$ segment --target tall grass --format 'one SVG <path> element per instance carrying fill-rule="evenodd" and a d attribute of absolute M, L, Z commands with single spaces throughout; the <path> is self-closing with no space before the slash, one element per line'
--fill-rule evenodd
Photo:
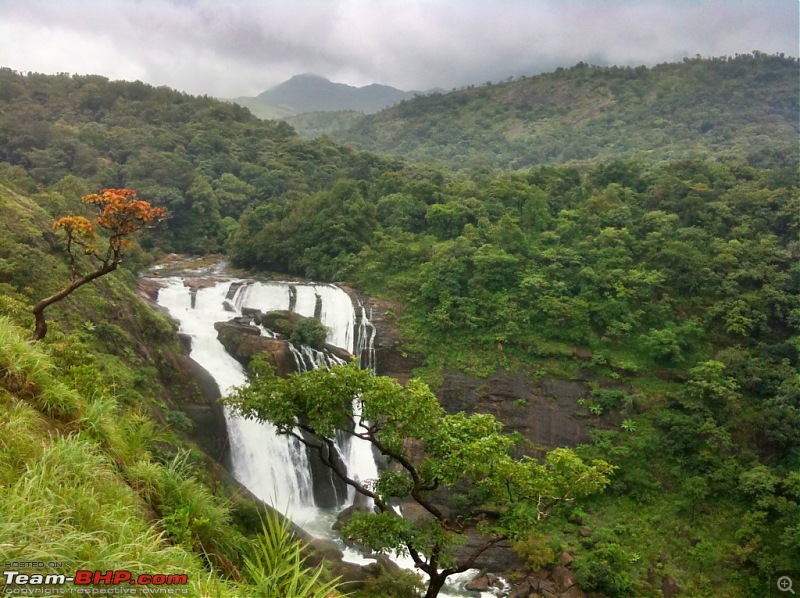
<path fill-rule="evenodd" d="M 321 565 L 315 568 L 305 567 L 304 544 L 291 534 L 288 520 L 271 511 L 267 511 L 262 520 L 262 534 L 252 554 L 245 558 L 246 571 L 253 585 L 250 596 L 262 598 L 332 598 L 344 595 L 337 592 L 336 587 L 338 580 L 322 581 L 323 569 Z"/>
<path fill-rule="evenodd" d="M 207 487 L 192 476 L 187 452 L 181 451 L 166 465 L 143 460 L 128 468 L 125 475 L 139 494 L 161 518 L 164 529 L 171 541 L 205 556 L 210 563 L 234 575 L 238 575 L 239 556 L 246 548 L 247 541 L 232 525 L 232 518 L 229 506 L 225 501 L 213 495 Z"/>
<path fill-rule="evenodd" d="M 120 474 L 120 466 L 138 460 L 149 462 L 148 448 L 159 439 L 151 419 L 121 410 L 106 388 L 96 388 L 89 398 L 55 377 L 59 374 L 42 348 L 25 341 L 23 332 L 0 317 L 0 561 L 37 561 L 65 563 L 61 573 L 71 573 L 77 568 L 109 570 L 122 569 L 143 572 L 187 573 L 196 596 L 240 596 L 232 584 L 205 568 L 201 559 L 184 546 L 170 542 L 162 530 L 148 521 L 146 503 Z M 185 468 L 174 475 L 189 475 Z"/>
<path fill-rule="evenodd" d="M 43 412 L 53 417 L 63 418 L 71 416 L 77 409 L 81 401 L 78 393 L 55 380 L 53 364 L 46 354 L 32 347 L 29 341 L 24 338 L 20 331 L 4 315 L 0 320 L 0 382 L 8 391 L 31 401 Z"/>
<path fill-rule="evenodd" d="M 77 569 L 123 569 L 145 573 L 186 573 L 190 581 L 190 595 L 204 597 L 258 596 L 268 598 L 329 598 L 336 595 L 333 582 L 321 582 L 322 569 L 304 568 L 303 547 L 288 531 L 287 524 L 276 517 L 263 520 L 263 536 L 255 545 L 233 526 L 230 505 L 197 479 L 187 450 L 163 449 L 167 437 L 145 411 L 121 404 L 90 365 L 71 366 L 65 373 L 58 370 L 42 346 L 34 346 L 25 339 L 26 333 L 0 316 L 0 561 L 38 561 L 64 563 L 51 572 L 72 573 Z M 172 451 L 173 457 L 158 462 Z"/>

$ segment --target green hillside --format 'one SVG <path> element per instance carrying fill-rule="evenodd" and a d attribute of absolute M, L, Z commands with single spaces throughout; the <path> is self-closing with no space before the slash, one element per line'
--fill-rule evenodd
<path fill-rule="evenodd" d="M 416 162 L 443 162 L 457 168 L 490 166 L 517 169 L 539 164 L 630 157 L 654 161 L 684 157 L 720 157 L 752 154 L 797 145 L 800 98 L 800 72 L 797 59 L 755 53 L 731 58 L 693 59 L 646 68 L 599 67 L 582 64 L 550 73 L 503 83 L 482 85 L 447 93 L 414 98 L 374 115 L 364 116 L 345 131 L 329 130 L 334 139 L 364 149 L 400 156 Z"/>
<path fill-rule="evenodd" d="M 138 82 L 109 81 L 105 77 L 31 74 L 24 76 L 9 69 L 0 69 L 0 161 L 25 169 L 36 183 L 50 187 L 70 174 L 80 179 L 80 195 L 106 187 L 137 189 L 139 195 L 172 212 L 165 231 L 147 242 L 172 251 L 200 253 L 221 251 L 228 231 L 246 206 L 266 204 L 273 197 L 311 192 L 327 188 L 340 178 L 371 178 L 374 171 L 391 168 L 395 161 L 355 151 L 327 140 L 304 141 L 286 123 L 260 120 L 240 106 L 204 97 L 194 97 L 165 88 L 157 88 Z"/>
<path fill-rule="evenodd" d="M 241 107 L 138 83 L 111 82 L 101 77 L 26 75 L 0 69 L 0 402 L 0 558 L 39 559 L 51 546 L 74 548 L 63 560 L 111 569 L 132 561 L 189 572 L 201 595 L 258 595 L 259 573 L 244 562 L 256 540 L 256 512 L 218 488 L 203 455 L 188 443 L 178 389 L 192 388 L 177 366 L 180 351 L 170 323 L 132 295 L 136 272 L 162 252 L 225 253 L 239 267 L 348 282 L 394 306 L 385 317 L 399 332 L 397 354 L 420 366 L 415 372 L 441 392 L 447 377 L 474 380 L 480 395 L 493 377 L 514 376 L 532 385 L 574 385 L 587 389 L 572 415 L 592 430 L 591 440 L 575 450 L 619 467 L 605 494 L 559 510 L 517 549 L 527 565 L 508 574 L 518 580 L 556 570 L 562 550 L 575 557 L 571 571 L 581 588 L 607 596 L 656 596 L 672 583 L 686 596 L 761 596 L 773 571 L 800 563 L 800 207 L 796 60 L 762 54 L 638 69 L 577 67 L 542 76 L 410 101 L 360 122 L 364 141 L 430 163 L 420 164 L 348 148 L 326 138 L 304 141 L 285 123 L 260 121 Z M 48 337 L 32 345 L 30 306 L 70 280 L 68 257 L 50 223 L 66 213 L 82 214 L 81 196 L 107 186 L 135 188 L 141 197 L 170 210 L 167 223 L 140 236 L 123 268 L 52 306 Z M 445 498 L 450 508 L 491 517 L 493 507 L 465 489 Z M 508 386 L 491 407 L 512 421 L 524 412 L 526 400 Z M 34 523 L 49 543 L 27 544 Z M 77 482 L 65 471 L 97 472 Z M 378 582 L 372 596 L 389 596 Z"/>
<path fill-rule="evenodd" d="M 589 386 L 575 415 L 595 429 L 592 443 L 578 448 L 583 457 L 605 459 L 620 468 L 603 496 L 557 512 L 538 528 L 529 550 L 545 559 L 534 566 L 545 570 L 564 548 L 574 555 L 580 586 L 610 596 L 653 596 L 667 576 L 690 596 L 757 596 L 767 585 L 771 572 L 800 562 L 797 521 L 800 516 L 800 269 L 797 155 L 791 167 L 758 168 L 743 161 L 678 160 L 653 166 L 624 161 L 596 164 L 582 172 L 563 165 L 497 175 L 409 171 L 388 173 L 369 186 L 342 182 L 332 189 L 299 199 L 278 219 L 246 211 L 229 247 L 235 264 L 359 282 L 368 293 L 397 300 L 404 308 L 398 323 L 406 351 L 425 365 L 416 372 L 438 388 L 472 376 L 484 409 L 505 414 L 509 426 L 525 412 L 527 399 L 515 397 L 511 380 L 574 381 Z M 464 404 L 471 387 L 462 384 L 453 403 Z M 492 394 L 492 383 L 508 375 L 508 381 Z M 468 492 L 458 504 L 470 505 Z"/>
<path fill-rule="evenodd" d="M 45 563 L 44 568 L 16 567 L 23 574 L 75 574 L 76 570 L 123 571 L 148 575 L 161 574 L 179 577 L 168 593 L 196 596 L 283 596 L 301 598 L 337 596 L 326 573 L 303 566 L 302 545 L 290 534 L 288 526 L 243 495 L 197 447 L 186 439 L 193 422 L 182 412 L 206 403 L 190 374 L 172 324 L 133 293 L 134 271 L 144 255 L 138 247 L 126 267 L 75 292 L 50 310 L 50 330 L 44 340 L 32 344 L 31 303 L 66 285 L 70 281 L 69 262 L 51 230 L 51 211 L 77 210 L 81 204 L 63 184 L 60 191 L 36 191 L 30 178 L 13 169 L 0 172 L 0 539 L 0 559 L 5 563 Z"/>

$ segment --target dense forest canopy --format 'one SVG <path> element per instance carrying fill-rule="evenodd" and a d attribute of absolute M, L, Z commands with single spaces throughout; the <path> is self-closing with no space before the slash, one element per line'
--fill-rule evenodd
<path fill-rule="evenodd" d="M 64 275 L 68 258 L 47 230 L 47 219 L 82 210 L 78 198 L 102 187 L 129 187 L 172 214 L 164 229 L 148 232 L 126 266 L 133 270 L 160 252 L 226 253 L 236 266 L 352 283 L 404 306 L 398 322 L 405 350 L 424 365 L 418 371 L 434 388 L 447 370 L 458 370 L 478 378 L 509 370 L 534 378 L 578 379 L 592 387 L 579 415 L 597 426 L 592 442 L 576 449 L 585 459 L 603 459 L 618 467 L 607 492 L 578 509 L 556 511 L 539 536 L 518 549 L 537 567 L 551 566 L 563 547 L 576 554 L 574 570 L 582 587 L 612 596 L 647 595 L 664 575 L 675 579 L 687 596 L 758 596 L 773 571 L 800 563 L 800 200 L 798 193 L 798 60 L 756 53 L 733 58 L 688 60 L 651 69 L 578 66 L 546 75 L 413 100 L 362 121 L 349 134 L 415 161 L 450 162 L 458 169 L 385 157 L 345 147 L 326 138 L 304 141 L 285 123 L 260 121 L 238 106 L 136 83 L 114 82 L 95 76 L 49 76 L 0 70 L 0 176 L 4 232 L 0 239 L 0 312 L 22 326 L 30 305 L 58 287 L 42 264 Z M 124 353 L 132 338 L 101 296 L 91 295 L 88 315 L 83 304 L 58 307 L 65 326 L 51 340 L 71 368 L 68 339 L 97 351 Z M 102 292 L 120 302 L 132 280 L 130 272 Z M 138 378 L 126 372 L 131 388 L 156 389 L 154 373 Z M 150 328 L 154 344 L 168 338 L 163 323 Z M 594 528 L 591 539 L 577 537 L 578 524 Z"/>
<path fill-rule="evenodd" d="M 370 178 L 373 168 L 390 168 L 393 161 L 358 152 L 325 140 L 304 142 L 284 123 L 258 120 L 243 108 L 206 97 L 194 97 L 165 88 L 156 88 L 137 82 L 110 81 L 100 76 L 24 75 L 2 68 L 0 82 L 0 160 L 26 170 L 35 182 L 50 187 L 70 175 L 85 181 L 85 194 L 104 187 L 136 189 L 140 195 L 171 212 L 167 233 L 156 240 L 159 246 L 176 251 L 198 253 L 221 251 L 228 230 L 247 205 L 259 205 L 276 196 L 306 193 L 330 187 L 338 178 Z"/>
<path fill-rule="evenodd" d="M 500 83 L 488 83 L 448 93 L 421 96 L 376 114 L 359 117 L 346 113 L 303 115 L 290 119 L 299 131 L 309 135 L 327 131 L 334 139 L 364 149 L 396 155 L 417 162 L 443 162 L 455 168 L 490 166 L 515 169 L 574 160 L 633 158 L 651 161 L 691 157 L 712 158 L 740 156 L 783 148 L 796 149 L 798 98 L 797 59 L 758 52 L 731 57 L 686 59 L 681 63 L 669 63 L 651 67 L 599 67 L 581 63 L 571 68 Z"/>

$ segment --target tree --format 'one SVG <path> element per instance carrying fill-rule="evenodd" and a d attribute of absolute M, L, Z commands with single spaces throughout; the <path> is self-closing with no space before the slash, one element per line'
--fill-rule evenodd
<path fill-rule="evenodd" d="M 67 242 L 67 251 L 70 257 L 72 276 L 70 284 L 54 294 L 39 301 L 32 309 L 35 319 L 34 341 L 42 340 L 47 332 L 47 325 L 45 317 L 45 309 L 66 297 L 80 287 L 115 270 L 122 261 L 124 252 L 131 244 L 129 237 L 139 230 L 147 227 L 155 220 L 162 218 L 166 213 L 164 209 L 151 206 L 148 202 L 136 199 L 136 191 L 128 189 L 103 189 L 100 194 L 93 194 L 82 197 L 84 202 L 96 206 L 100 212 L 93 222 L 82 216 L 71 216 L 62 217 L 54 223 L 53 229 L 65 231 Z M 83 254 L 100 263 L 97 267 L 87 273 L 81 273 L 84 262 L 76 255 L 79 247 Z M 97 238 L 97 226 L 110 233 L 105 251 L 99 250 L 96 244 Z"/>
<path fill-rule="evenodd" d="M 373 501 L 377 512 L 357 512 L 343 528 L 343 534 L 379 552 L 401 551 L 411 556 L 417 568 L 429 576 L 426 598 L 436 597 L 448 576 L 473 568 L 482 554 L 503 540 L 528 538 L 533 525 L 549 514 L 556 504 L 592 494 L 607 486 L 612 466 L 600 460 L 587 465 L 569 449 L 554 449 L 541 462 L 528 457 L 514 458 L 511 454 L 518 439 L 502 433 L 502 425 L 489 414 L 446 414 L 426 384 L 412 379 L 405 388 L 389 377 L 376 377 L 352 364 L 320 369 L 283 378 L 276 377 L 265 360 L 255 358 L 250 385 L 239 389 L 225 401 L 245 417 L 271 422 L 281 434 L 291 435 L 319 453 L 321 459 L 342 481 Z M 391 463 L 375 480 L 362 480 L 329 455 L 336 455 L 335 440 L 338 432 L 366 441 Z M 468 488 L 476 508 L 469 512 L 453 513 L 436 499 L 436 489 Z M 399 501 L 415 501 L 424 514 L 414 520 L 403 518 L 392 507 Z M 465 549 L 469 532 L 478 532 L 479 545 Z"/>

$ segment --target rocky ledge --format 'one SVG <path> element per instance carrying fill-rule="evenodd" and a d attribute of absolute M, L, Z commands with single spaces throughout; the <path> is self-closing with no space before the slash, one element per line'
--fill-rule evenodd
<path fill-rule="evenodd" d="M 285 338 L 273 338 L 262 336 L 261 329 L 253 324 L 250 316 L 240 316 L 225 322 L 218 322 L 214 324 L 219 339 L 229 354 L 235 358 L 246 367 L 254 356 L 261 353 L 265 353 L 277 376 L 287 376 L 296 371 L 296 365 L 295 358 L 290 347 L 290 342 Z M 323 350 L 345 361 L 349 361 L 352 357 L 348 351 L 325 343 Z"/>
<path fill-rule="evenodd" d="M 227 322 L 218 322 L 214 324 L 219 339 L 229 354 L 246 366 L 250 363 L 251 359 L 257 354 L 266 353 L 269 361 L 277 375 L 286 376 L 295 371 L 295 362 L 287 340 L 261 336 L 261 329 L 249 323 L 249 318 L 235 318 Z"/>

